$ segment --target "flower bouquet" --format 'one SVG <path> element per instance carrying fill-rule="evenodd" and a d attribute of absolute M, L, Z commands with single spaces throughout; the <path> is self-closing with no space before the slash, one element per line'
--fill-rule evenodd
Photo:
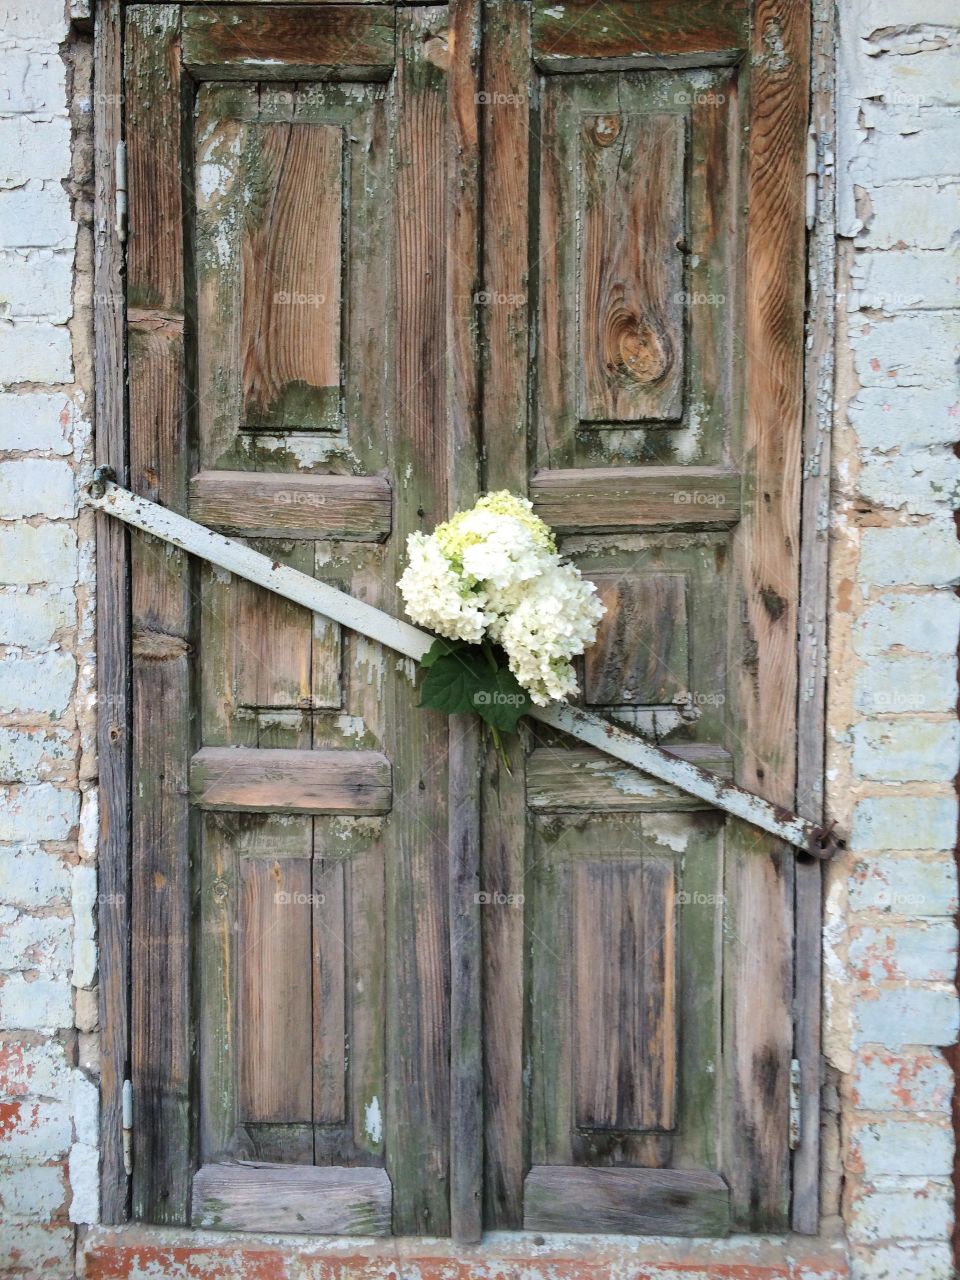
<path fill-rule="evenodd" d="M 534 513 L 530 501 L 502 490 L 482 497 L 471 509 L 459 512 L 428 535 L 414 532 L 407 541 L 408 564 L 398 583 L 410 618 L 439 636 L 421 662 L 426 671 L 419 704 L 451 714 L 474 711 L 491 726 L 499 748 L 501 731 L 512 732 L 531 702 L 543 706 L 578 692 L 572 659 L 595 639 L 597 624 L 605 611 L 593 584 L 583 579 L 578 569 L 559 555 L 552 530 Z"/>

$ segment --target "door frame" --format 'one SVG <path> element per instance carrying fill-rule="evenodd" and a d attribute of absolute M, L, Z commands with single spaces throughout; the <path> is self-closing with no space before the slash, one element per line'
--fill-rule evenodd
<path fill-rule="evenodd" d="M 804 818 L 823 821 L 827 575 L 827 528 L 834 328 L 833 236 L 833 177 L 827 157 L 832 145 L 834 33 L 830 7 L 821 0 L 759 0 L 753 60 L 765 57 L 764 37 L 783 29 L 784 14 L 797 30 L 812 25 L 806 84 L 812 86 L 810 118 L 815 124 L 809 177 L 805 279 L 792 284 L 801 296 L 808 285 L 802 405 L 794 426 L 802 451 L 799 624 L 798 768 L 797 809 Z M 124 1129 L 124 1082 L 130 1077 L 131 731 L 130 671 L 132 654 L 129 536 L 123 525 L 97 516 L 98 755 L 100 784 L 99 901 L 110 905 L 99 912 L 101 1064 L 101 1198 L 103 1223 L 119 1223 L 129 1219 L 129 1141 Z M 124 246 L 123 101 L 122 93 L 123 0 L 97 0 L 94 19 L 94 298 L 96 463 L 113 468 L 122 484 L 129 483 L 125 370 Z M 795 963 L 794 1056 L 800 1064 L 800 1141 L 793 1154 L 793 1228 L 811 1235 L 818 1230 L 822 873 L 819 861 L 797 862 L 794 890 Z M 483 87 L 487 93 L 508 92 L 517 69 L 501 59 L 491 39 L 483 54 Z M 512 142 L 491 128 L 480 131 L 481 158 L 467 156 L 466 168 L 482 163 L 487 173 Z M 479 953 L 460 957 L 478 982 Z M 468 861 L 451 869 L 451 881 L 473 874 Z M 456 6 L 469 27 L 475 2 Z M 477 765 L 468 752 L 461 766 L 469 776 Z M 493 16 L 502 0 L 487 0 L 483 11 Z M 485 188 L 484 201 L 497 200 L 496 183 Z M 458 126 L 469 134 L 470 122 L 465 115 Z M 475 1131 L 462 1133 L 460 1141 L 472 1141 Z M 474 1089 L 468 1070 L 463 1086 Z M 488 271 L 494 250 L 486 250 Z"/>

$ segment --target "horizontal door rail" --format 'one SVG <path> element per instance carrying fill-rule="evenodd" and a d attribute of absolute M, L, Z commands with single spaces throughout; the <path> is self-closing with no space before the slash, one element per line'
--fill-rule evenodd
<path fill-rule="evenodd" d="M 306 574 L 276 562 L 238 540 L 228 538 L 137 495 L 116 483 L 109 468 L 100 468 L 85 497 L 90 506 L 282 596 L 419 662 L 434 641 L 431 635 Z M 822 859 L 831 857 L 840 842 L 830 829 L 815 825 L 796 814 L 663 749 L 594 714 L 564 703 L 531 708 L 528 715 L 765 831 L 809 855 Z"/>

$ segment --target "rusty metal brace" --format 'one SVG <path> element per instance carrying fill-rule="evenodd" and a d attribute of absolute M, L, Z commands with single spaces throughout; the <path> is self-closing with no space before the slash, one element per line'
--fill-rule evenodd
<path fill-rule="evenodd" d="M 119 486 L 110 468 L 99 468 L 86 492 L 86 504 L 263 587 L 419 662 L 433 642 L 434 636 L 305 574 L 276 562 L 236 539 L 228 538 Z M 567 704 L 555 704 L 545 707 L 531 707 L 527 715 L 683 791 L 786 842 L 799 851 L 818 859 L 829 859 L 843 844 L 831 829 L 813 823 L 683 759 L 594 714 Z"/>

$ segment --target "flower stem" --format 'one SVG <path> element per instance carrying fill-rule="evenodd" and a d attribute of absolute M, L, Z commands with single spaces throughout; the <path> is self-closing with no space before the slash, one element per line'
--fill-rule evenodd
<path fill-rule="evenodd" d="M 497 727 L 491 725 L 490 728 L 494 743 L 501 762 L 507 774 L 512 777 L 512 772 L 509 765 L 509 762 L 503 742 Z"/>

